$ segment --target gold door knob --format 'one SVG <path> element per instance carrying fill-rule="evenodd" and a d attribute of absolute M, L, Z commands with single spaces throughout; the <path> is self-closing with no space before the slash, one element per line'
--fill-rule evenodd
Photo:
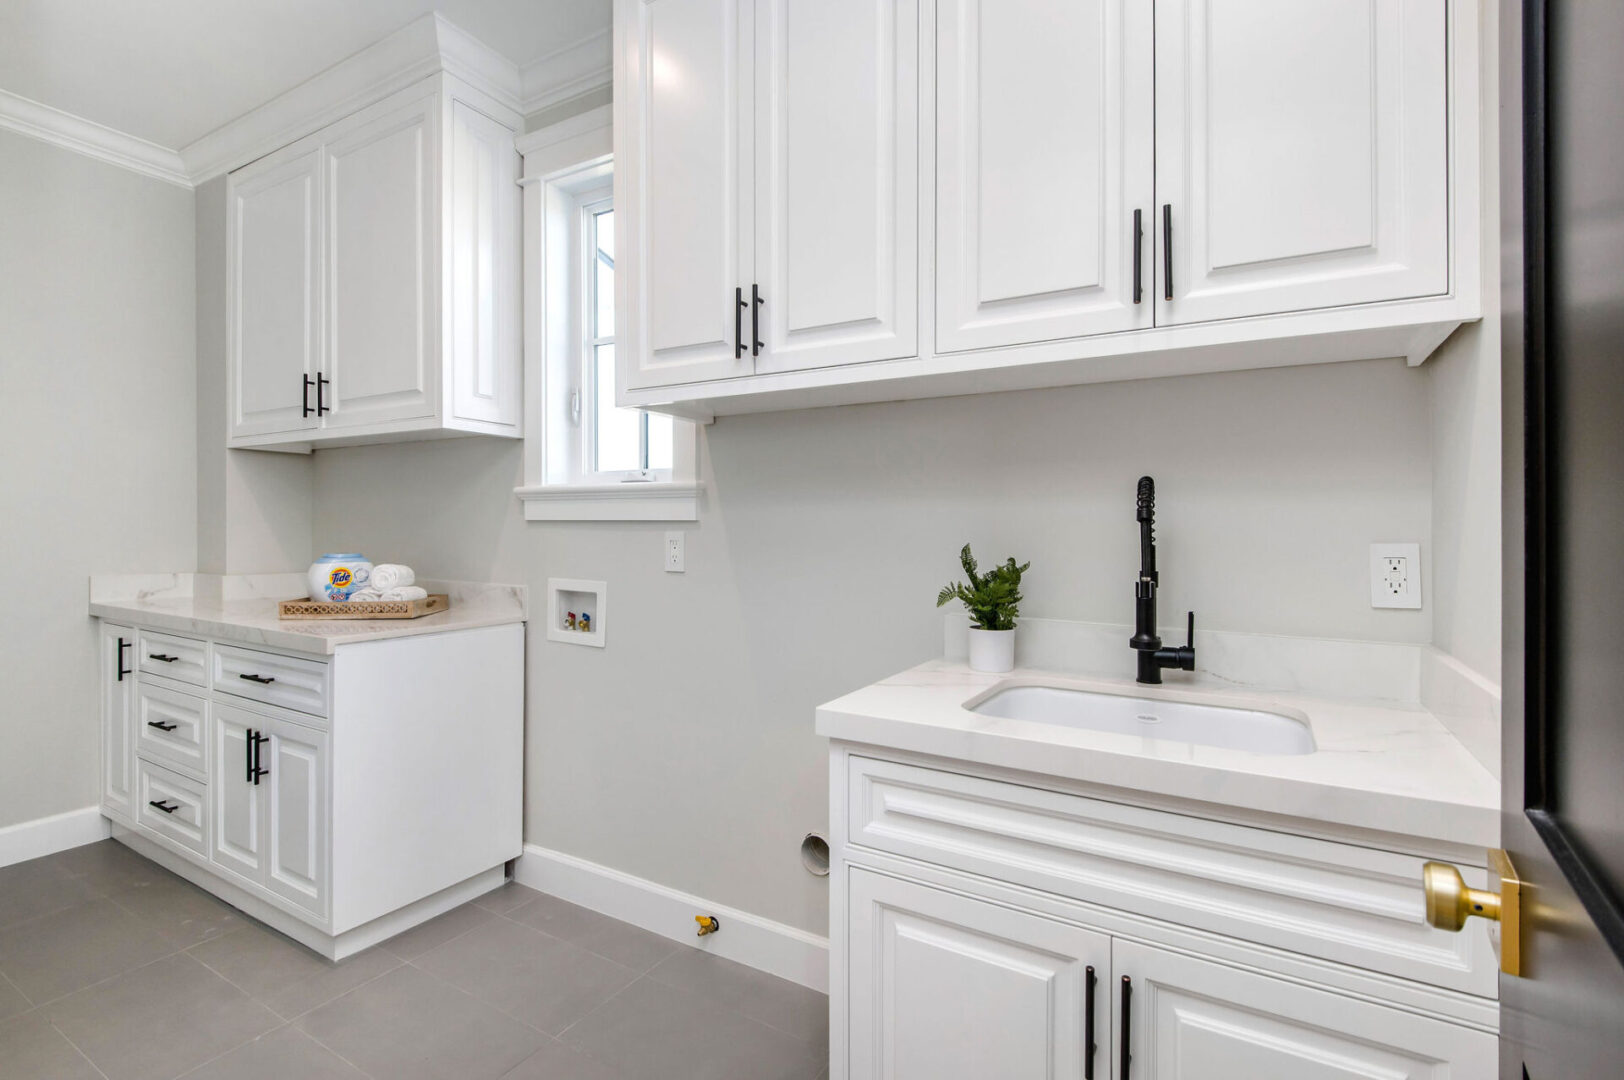
<path fill-rule="evenodd" d="M 1469 917 L 1476 916 L 1498 921 L 1501 916 L 1501 902 L 1499 894 L 1485 890 L 1474 889 L 1467 886 L 1460 873 L 1453 865 L 1437 862 L 1427 862 L 1423 868 L 1423 882 L 1426 901 L 1426 919 L 1429 924 L 1440 929 L 1457 932 L 1463 929 Z"/>
<path fill-rule="evenodd" d="M 1479 917 L 1501 923 L 1500 944 L 1501 971 L 1516 976 L 1520 971 L 1520 881 L 1505 852 L 1497 849 L 1489 852 L 1492 874 L 1499 879 L 1500 892 L 1470 888 L 1453 865 L 1431 861 L 1423 865 L 1423 885 L 1425 897 L 1426 921 L 1435 928 L 1455 932 L 1462 930 L 1470 917 Z"/>

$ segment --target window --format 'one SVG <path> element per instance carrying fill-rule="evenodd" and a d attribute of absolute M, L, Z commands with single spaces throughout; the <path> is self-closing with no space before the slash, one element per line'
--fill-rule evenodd
<path fill-rule="evenodd" d="M 589 419 L 585 437 L 591 472 L 601 478 L 628 481 L 670 480 L 672 465 L 672 420 L 668 416 L 615 407 L 614 211 L 611 197 L 583 205 L 581 215 L 582 286 L 584 338 L 580 349 L 585 365 L 586 411 Z"/>
<path fill-rule="evenodd" d="M 524 157 L 526 435 L 525 484 L 516 490 L 529 520 L 696 520 L 699 488 L 696 478 L 697 439 L 693 423 L 616 406 L 616 224 L 607 108 L 525 135 L 518 141 Z"/>

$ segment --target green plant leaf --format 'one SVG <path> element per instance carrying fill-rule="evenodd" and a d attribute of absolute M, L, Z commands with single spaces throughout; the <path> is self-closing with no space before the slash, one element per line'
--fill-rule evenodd
<path fill-rule="evenodd" d="M 1018 565 L 1012 556 L 982 575 L 967 543 L 960 552 L 960 560 L 968 579 L 968 584 L 960 583 L 944 587 L 938 594 L 937 607 L 942 606 L 956 598 L 965 605 L 976 628 L 988 630 L 1007 630 L 1015 627 L 1021 600 L 1020 584 L 1023 575 L 1030 567 L 1030 562 Z"/>

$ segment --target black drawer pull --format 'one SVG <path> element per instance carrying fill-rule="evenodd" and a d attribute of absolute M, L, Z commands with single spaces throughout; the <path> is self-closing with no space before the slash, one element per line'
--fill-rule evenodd
<path fill-rule="evenodd" d="M 1085 968 L 1085 987 L 1084 1080 L 1094 1080 L 1094 1059 L 1097 1047 L 1095 1027 L 1095 1002 L 1097 979 L 1095 968 L 1091 964 Z"/>
<path fill-rule="evenodd" d="M 261 767 L 261 756 L 260 749 L 263 744 L 270 741 L 268 737 L 255 730 L 250 730 L 248 734 L 251 756 L 248 775 L 249 779 L 254 786 L 259 786 L 261 777 L 268 776 L 271 770 Z"/>
<path fill-rule="evenodd" d="M 168 723 L 160 721 L 148 721 L 147 726 L 161 731 L 168 732 L 176 730 L 178 725 L 174 723 Z"/>
<path fill-rule="evenodd" d="M 132 671 L 124 667 L 124 653 L 131 643 L 120 637 L 117 640 L 117 660 L 116 665 L 117 681 L 122 682 L 126 675 L 131 675 Z"/>
<path fill-rule="evenodd" d="M 240 679 L 254 682 L 260 684 L 269 684 L 275 681 L 275 677 L 265 677 L 251 673 L 244 673 L 239 675 Z"/>
<path fill-rule="evenodd" d="M 148 805 L 161 811 L 167 814 L 172 814 L 180 809 L 180 804 L 169 805 L 163 800 L 151 800 Z"/>
<path fill-rule="evenodd" d="M 1123 976 L 1121 982 L 1121 1003 L 1119 1063 L 1120 1067 L 1119 1080 L 1129 1080 L 1131 1059 L 1131 1008 L 1132 988 L 1131 977 Z"/>
<path fill-rule="evenodd" d="M 178 661 L 179 656 L 167 655 L 159 653 L 150 653 L 147 658 L 166 663 L 172 663 Z"/>

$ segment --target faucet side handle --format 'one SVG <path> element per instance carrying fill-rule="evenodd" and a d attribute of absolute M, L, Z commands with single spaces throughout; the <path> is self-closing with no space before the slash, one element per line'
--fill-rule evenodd
<path fill-rule="evenodd" d="M 1194 614 L 1193 610 L 1187 612 L 1187 628 L 1186 647 L 1193 652 Z"/>

